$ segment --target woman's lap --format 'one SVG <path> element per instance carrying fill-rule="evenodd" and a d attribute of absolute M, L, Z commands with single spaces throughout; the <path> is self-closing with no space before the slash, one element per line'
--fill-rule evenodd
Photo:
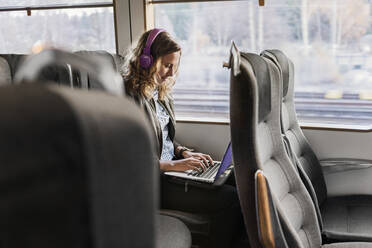
<path fill-rule="evenodd" d="M 181 184 L 172 182 L 167 178 L 162 178 L 161 193 L 161 207 L 167 209 L 180 210 L 195 213 L 215 214 L 230 208 L 234 205 L 238 205 L 239 201 L 236 188 L 230 185 L 224 185 L 214 188 L 204 188 L 191 185 L 187 185 L 187 192 L 184 184 Z"/>

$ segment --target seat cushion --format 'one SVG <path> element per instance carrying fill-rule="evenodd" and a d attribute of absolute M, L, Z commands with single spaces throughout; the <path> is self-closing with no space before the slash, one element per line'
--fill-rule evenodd
<path fill-rule="evenodd" d="M 157 234 L 156 242 L 157 246 L 155 247 L 168 248 L 187 248 L 191 247 L 191 234 L 186 225 L 179 220 L 175 218 L 167 216 L 162 215 L 158 215 L 158 218 L 156 226 Z"/>
<path fill-rule="evenodd" d="M 321 209 L 324 227 L 323 232 L 329 240 L 344 241 L 372 241 L 372 196 L 362 195 L 334 197 L 329 198 L 322 204 Z"/>

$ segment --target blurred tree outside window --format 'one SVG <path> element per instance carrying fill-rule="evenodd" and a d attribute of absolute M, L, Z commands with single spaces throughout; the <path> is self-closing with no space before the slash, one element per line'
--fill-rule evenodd
<path fill-rule="evenodd" d="M 295 64 L 295 89 L 297 113 L 300 121 L 308 123 L 319 123 L 361 125 L 372 125 L 372 0 L 267 0 L 264 7 L 259 7 L 257 1 L 249 0 L 247 1 L 227 1 L 183 3 L 153 4 L 155 26 L 167 29 L 180 43 L 183 49 L 179 77 L 176 84 L 174 95 L 178 117 L 187 118 L 228 119 L 229 71 L 222 67 L 222 62 L 228 60 L 231 41 L 235 42 L 241 51 L 259 53 L 265 49 L 281 49 Z"/>
<path fill-rule="evenodd" d="M 87 50 L 105 50 L 113 53 L 116 52 L 113 4 L 112 0 L 74 0 L 70 1 L 64 0 L 14 0 L 12 1 L 0 2 L 0 9 L 7 9 L 47 7 L 47 9 L 35 9 L 31 11 L 31 15 L 29 17 L 26 11 L 0 11 L 0 52 L 1 53 L 13 53 L 30 54 L 34 46 L 51 47 L 57 47 L 68 51 Z M 82 6 L 78 8 L 67 8 L 75 5 Z M 53 7 L 58 7 L 58 9 L 53 9 Z"/>

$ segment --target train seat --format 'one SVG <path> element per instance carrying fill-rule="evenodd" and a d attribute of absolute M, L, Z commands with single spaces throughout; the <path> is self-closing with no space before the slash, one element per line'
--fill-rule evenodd
<path fill-rule="evenodd" d="M 191 246 L 191 235 L 186 226 L 179 220 L 157 214 L 158 181 L 153 152 L 153 145 L 145 116 L 135 104 L 123 97 L 117 97 L 101 92 L 91 92 L 35 83 L 5 86 L 0 88 L 3 122 L 1 126 L 3 134 L 0 146 L 7 155 L 1 157 L 2 169 L 2 186 L 7 189 L 3 201 L 5 207 L 1 209 L 0 215 L 3 221 L 0 225 L 0 233 L 7 237 L 0 240 L 6 247 L 54 247 L 82 247 L 86 246 L 109 247 L 172 247 L 187 248 Z M 42 61 L 40 60 L 26 61 L 15 77 L 21 82 L 28 79 L 27 65 Z M 49 51 L 49 55 L 64 55 L 54 51 Z"/>
<path fill-rule="evenodd" d="M 193 214 L 180 211 L 176 211 L 167 209 L 163 209 L 158 212 L 162 215 L 178 219 L 185 223 L 187 227 L 191 230 L 193 243 L 199 247 L 206 247 L 209 239 L 209 218 L 206 216 Z M 104 90 L 102 80 L 100 81 L 91 73 L 79 69 L 79 66 L 73 65 L 66 62 L 65 64 L 69 64 L 70 71 L 72 74 L 73 88 Z M 123 62 L 123 58 L 119 55 L 111 54 L 105 51 L 78 51 L 72 55 L 77 55 L 85 61 L 100 62 L 106 62 L 116 73 L 120 72 Z M 56 70 L 52 70 L 47 78 L 51 79 L 56 78 L 53 74 Z M 41 71 L 44 72 L 52 66 L 49 66 Z M 117 95 L 121 95 L 122 91 L 118 90 L 121 92 L 117 92 Z M 109 79 L 108 84 L 112 83 Z M 37 79 L 41 78 L 39 75 Z"/>
<path fill-rule="evenodd" d="M 286 136 L 293 154 L 293 165 L 298 167 L 298 171 L 304 173 L 301 177 L 313 200 L 318 212 L 319 218 L 323 227 L 322 232 L 328 240 L 345 241 L 367 241 L 372 242 L 372 195 L 352 195 L 333 197 L 328 197 L 326 184 L 320 162 L 314 152 L 302 131 L 297 120 L 294 102 L 294 66 L 291 60 L 282 52 L 278 50 L 267 50 L 262 53 L 262 56 L 269 58 L 280 68 L 282 76 L 283 92 L 281 118 L 282 133 Z"/>
<path fill-rule="evenodd" d="M 66 64 L 67 65 L 50 65 L 42 70 L 38 78 L 40 82 L 47 83 L 59 84 L 68 86 L 72 87 L 72 77 L 71 70 L 70 66 Z M 21 54 L 0 54 L 0 71 L 3 70 L 8 71 L 9 69 L 10 74 L 6 72 L 5 80 L 1 80 L 4 76 L 0 73 L 0 81 L 7 84 L 12 84 L 14 81 L 14 77 L 21 66 L 23 62 L 27 55 Z"/>
<path fill-rule="evenodd" d="M 40 82 L 46 83 L 51 82 L 55 84 L 65 85 L 72 88 L 103 89 L 100 83 L 91 76 L 83 74 L 67 63 L 62 65 L 61 64 L 55 65 L 51 64 L 42 70 L 38 78 Z M 23 54 L 0 54 L 0 78 L 0 82 L 13 83 L 15 74 L 19 69 L 27 55 Z M 122 56 L 115 54 L 111 54 L 105 51 L 88 51 L 87 50 L 74 52 L 78 55 L 93 60 L 104 60 L 111 64 L 116 72 L 119 72 L 122 64 L 123 59 Z"/>
<path fill-rule="evenodd" d="M 123 57 L 119 55 L 115 54 L 112 54 L 105 51 L 90 51 L 85 50 L 81 51 L 78 51 L 73 54 L 75 54 L 83 57 L 89 60 L 95 61 L 97 60 L 101 60 L 105 61 L 109 64 L 111 65 L 115 72 L 120 72 L 122 64 L 123 64 Z M 73 77 L 74 83 L 78 88 L 82 88 L 95 89 L 103 90 L 102 86 L 95 78 L 90 75 L 85 74 L 73 69 Z"/>
<path fill-rule="evenodd" d="M 285 149 L 280 128 L 280 111 L 282 88 L 280 81 L 280 72 L 277 66 L 270 60 L 255 54 L 239 52 L 234 43 L 231 49 L 230 65 L 231 69 L 230 86 L 230 123 L 235 169 L 239 196 L 248 235 L 252 247 L 309 247 L 313 248 L 344 247 L 372 247 L 372 243 L 342 243 L 324 244 L 321 233 L 314 205 L 311 198 L 294 167 L 293 167 Z M 278 232 L 276 236 L 280 241 L 273 239 L 273 246 L 269 246 L 260 242 L 260 235 L 257 219 L 255 192 L 255 174 L 258 170 L 262 170 L 267 178 L 268 184 L 271 189 L 272 198 L 279 221 L 279 228 L 271 231 Z"/>
<path fill-rule="evenodd" d="M 32 84 L 2 86 L 0 89 L 0 111 L 2 115 L 0 149 L 1 174 L 0 182 L 3 193 L 1 195 L 0 221 L 1 246 L 8 247 L 154 247 L 155 239 L 156 181 L 151 148 L 151 141 L 145 118 L 135 106 L 127 100 L 98 92 L 78 91 L 52 85 Z M 121 110 L 126 105 L 126 111 Z"/>

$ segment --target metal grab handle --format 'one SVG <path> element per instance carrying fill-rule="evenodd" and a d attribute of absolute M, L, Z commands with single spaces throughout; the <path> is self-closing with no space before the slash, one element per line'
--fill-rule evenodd
<path fill-rule="evenodd" d="M 98 57 L 93 60 L 90 60 L 84 57 L 71 53 L 55 49 L 45 50 L 37 54 L 26 57 L 20 68 L 15 75 L 14 82 L 17 84 L 24 82 L 29 82 L 33 81 L 38 77 L 42 70 L 44 68 L 51 65 L 58 65 L 65 66 L 66 64 L 72 66 L 72 68 L 81 72 L 87 73 L 98 81 L 101 85 L 103 89 L 112 94 L 122 96 L 123 94 L 123 85 L 121 75 L 115 71 L 107 61 Z"/>

